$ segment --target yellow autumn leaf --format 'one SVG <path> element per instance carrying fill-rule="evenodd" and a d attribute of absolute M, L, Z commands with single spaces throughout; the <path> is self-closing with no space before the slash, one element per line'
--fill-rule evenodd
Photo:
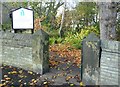
<path fill-rule="evenodd" d="M 70 86 L 74 86 L 75 85 L 71 83 Z"/>
<path fill-rule="evenodd" d="M 20 82 L 22 82 L 22 80 L 17 81 Z"/>
<path fill-rule="evenodd" d="M 60 74 L 57 75 L 60 76 Z"/>
<path fill-rule="evenodd" d="M 23 71 L 21 70 L 19 71 L 20 75 Z"/>
<path fill-rule="evenodd" d="M 57 78 L 57 76 L 52 76 L 53 79 Z"/>
<path fill-rule="evenodd" d="M 32 81 L 35 83 L 38 81 L 36 80 Z"/>
<path fill-rule="evenodd" d="M 80 82 L 80 86 L 84 86 L 83 82 Z"/>
<path fill-rule="evenodd" d="M 57 69 L 60 70 L 60 68 Z"/>
<path fill-rule="evenodd" d="M 33 72 L 29 71 L 28 72 L 29 74 L 33 74 Z"/>
<path fill-rule="evenodd" d="M 17 75 L 21 78 L 25 77 L 22 75 L 21 75 Z"/>
<path fill-rule="evenodd" d="M 46 82 L 43 83 L 44 85 L 48 83 Z"/>
<path fill-rule="evenodd" d="M 34 80 L 36 79 L 32 79 L 32 83 Z"/>
<path fill-rule="evenodd" d="M 17 71 L 13 71 L 13 72 L 10 73 L 12 74 L 17 74 Z"/>
<path fill-rule="evenodd" d="M 67 76 L 65 80 L 68 81 L 73 77 L 71 76 Z"/>
<path fill-rule="evenodd" d="M 8 74 L 11 74 L 11 72 L 8 72 Z"/>

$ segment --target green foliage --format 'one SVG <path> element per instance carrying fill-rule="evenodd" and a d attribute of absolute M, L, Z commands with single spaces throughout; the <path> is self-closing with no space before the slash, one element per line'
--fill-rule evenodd
<path fill-rule="evenodd" d="M 45 1 L 41 2 L 30 2 L 30 4 L 35 13 L 35 18 L 41 18 L 42 16 L 46 18 L 41 22 L 42 27 L 43 26 L 45 27 L 43 28 L 49 29 L 46 31 L 48 31 L 52 30 L 56 28 L 56 22 L 55 24 L 56 20 L 56 16 L 58 8 L 62 5 L 63 5 L 63 2 L 57 1 L 59 2 L 53 1 L 55 2 L 52 1 L 48 2 Z"/>
<path fill-rule="evenodd" d="M 100 32 L 98 28 L 96 27 L 98 26 L 88 26 L 90 27 L 85 27 L 82 29 L 81 30 L 80 35 L 82 40 L 85 36 L 86 36 L 92 32 L 94 32 L 98 37 L 100 33 Z"/>
<path fill-rule="evenodd" d="M 97 27 L 91 26 L 89 27 L 83 27 L 85 28 L 80 30 L 82 31 L 79 33 L 76 32 L 75 34 L 69 33 L 68 34 L 65 38 L 64 43 L 67 44 L 71 45 L 72 46 L 77 49 L 81 49 L 81 43 L 84 38 L 85 37 L 89 35 L 87 34 L 91 34 L 89 33 L 94 32 L 98 37 L 99 35 L 99 29 L 98 31 Z"/>
<path fill-rule="evenodd" d="M 50 37 L 49 41 L 50 45 L 56 44 L 63 43 L 63 40 L 65 39 L 58 37 Z"/>
<path fill-rule="evenodd" d="M 51 45 L 55 44 L 56 38 L 55 37 L 51 37 L 49 40 L 49 44 Z"/>
<path fill-rule="evenodd" d="M 92 25 L 97 23 L 97 17 L 98 11 L 97 6 L 95 2 L 79 2 L 76 7 L 74 12 L 75 16 L 74 14 L 74 18 L 76 21 L 75 20 L 76 23 L 74 24 L 77 24 L 77 28 L 81 28 L 80 29 L 84 27 L 85 26 L 87 26 Z"/>
<path fill-rule="evenodd" d="M 3 24 L 2 26 L 2 30 L 10 30 L 12 28 L 11 24 Z"/>
<path fill-rule="evenodd" d="M 57 43 L 62 43 L 64 39 L 59 37 L 57 40 Z"/>
<path fill-rule="evenodd" d="M 68 44 L 78 49 L 82 48 L 81 47 L 80 42 L 81 44 L 81 39 L 79 34 L 78 33 L 74 34 L 69 33 L 67 37 L 65 37 L 65 39 L 64 43 L 67 44 Z"/>
<path fill-rule="evenodd" d="M 49 39 L 51 46 L 53 44 L 62 43 L 63 39 L 64 38 L 60 38 L 58 34 L 58 30 L 53 30 L 49 32 L 50 40 Z"/>

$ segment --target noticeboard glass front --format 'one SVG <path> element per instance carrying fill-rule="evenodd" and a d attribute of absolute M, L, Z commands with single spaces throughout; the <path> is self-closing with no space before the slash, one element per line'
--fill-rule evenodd
<path fill-rule="evenodd" d="M 12 12 L 12 17 L 13 29 L 33 29 L 34 27 L 34 15 L 33 11 L 28 9 L 23 8 L 19 8 L 21 9 L 18 9 Z"/>

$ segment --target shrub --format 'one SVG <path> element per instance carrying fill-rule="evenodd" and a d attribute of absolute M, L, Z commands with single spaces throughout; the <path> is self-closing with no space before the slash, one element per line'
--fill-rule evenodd
<path fill-rule="evenodd" d="M 98 37 L 99 35 L 99 29 L 98 31 L 97 27 L 89 26 L 91 27 L 85 27 L 83 30 L 82 28 L 80 33 L 71 34 L 73 33 L 68 33 L 68 34 L 65 38 L 64 43 L 67 44 L 71 45 L 72 46 L 77 49 L 81 49 L 81 43 L 84 37 L 88 36 L 88 34 L 91 34 L 89 33 L 94 32 Z"/>
<path fill-rule="evenodd" d="M 51 45 L 55 44 L 56 38 L 52 37 L 49 39 L 49 44 Z"/>

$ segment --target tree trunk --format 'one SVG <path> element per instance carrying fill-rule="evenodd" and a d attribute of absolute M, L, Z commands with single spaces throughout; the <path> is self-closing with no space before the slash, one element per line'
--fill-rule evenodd
<path fill-rule="evenodd" d="M 100 23 L 100 38 L 103 39 L 109 39 L 110 40 L 111 39 L 115 39 L 116 37 L 116 25 L 117 11 L 116 3 L 114 2 L 100 2 L 99 5 L 99 9 Z"/>
<path fill-rule="evenodd" d="M 62 38 L 64 34 L 64 32 L 62 28 L 63 28 L 64 18 L 65 14 L 66 2 L 64 3 L 64 7 L 62 16 L 61 23 L 59 31 L 59 36 Z"/>
<path fill-rule="evenodd" d="M 0 31 L 2 28 L 2 2 L 0 2 Z"/>

